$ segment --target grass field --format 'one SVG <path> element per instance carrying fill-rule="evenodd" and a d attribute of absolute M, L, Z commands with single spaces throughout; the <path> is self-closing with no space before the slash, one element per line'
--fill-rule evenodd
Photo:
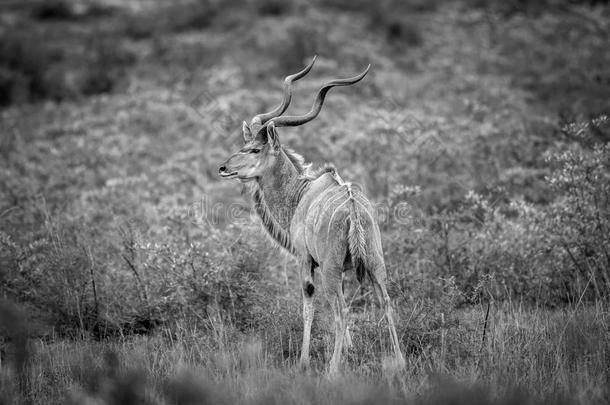
<path fill-rule="evenodd" d="M 147 404 L 244 403 L 455 403 L 606 403 L 610 401 L 610 337 L 608 304 L 610 296 L 610 141 L 609 9 L 605 2 L 517 1 L 274 1 L 74 1 L 16 2 L 0 6 L 0 132 L 0 396 L 2 403 Z M 345 289 L 351 303 L 353 347 L 347 353 L 342 375 L 333 379 L 325 374 L 332 346 L 331 317 L 323 297 L 317 300 L 312 342 L 312 370 L 297 368 L 302 331 L 299 283 L 294 261 L 268 242 L 238 183 L 219 181 L 218 164 L 241 146 L 241 122 L 279 102 L 283 77 L 302 68 L 315 53 L 320 56 L 311 74 L 296 84 L 290 114 L 308 110 L 315 92 L 323 81 L 355 74 L 371 63 L 370 74 L 358 85 L 332 90 L 319 117 L 306 126 L 280 129 L 281 140 L 316 166 L 333 161 L 342 177 L 361 186 L 378 208 L 391 297 L 397 312 L 399 337 L 408 365 L 401 371 L 386 357 L 390 346 L 367 282 L 359 290 L 353 274 L 346 277 Z"/>
<path fill-rule="evenodd" d="M 322 352 L 309 373 L 299 370 L 294 357 L 285 355 L 287 348 L 248 334 L 232 335 L 231 327 L 220 320 L 210 320 L 210 330 L 179 321 L 146 336 L 131 336 L 109 341 L 52 339 L 31 341 L 32 353 L 26 384 L 29 400 L 35 403 L 91 403 L 214 403 L 482 403 L 606 403 L 608 396 L 608 311 L 601 306 L 555 311 L 505 305 L 490 310 L 485 329 L 485 309 L 459 310 L 451 316 L 451 324 L 441 325 L 433 340 L 421 333 L 416 334 L 409 326 L 400 329 L 401 339 L 410 341 L 406 371 L 395 369 L 378 332 L 361 320 L 355 321 L 354 347 L 349 353 L 343 375 L 329 380 L 323 370 L 329 353 Z M 2 376 L 6 399 L 20 397 L 10 382 L 15 375 L 5 371 Z M 314 329 L 314 338 L 325 340 L 322 331 Z M 293 344 L 298 344 L 299 336 L 291 336 Z"/>

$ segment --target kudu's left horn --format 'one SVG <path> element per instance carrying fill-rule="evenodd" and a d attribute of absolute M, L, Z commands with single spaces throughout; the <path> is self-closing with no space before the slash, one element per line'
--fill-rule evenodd
<path fill-rule="evenodd" d="M 300 79 L 306 75 L 311 70 L 316 60 L 317 54 L 308 65 L 302 70 L 294 74 L 288 76 L 284 79 L 283 92 L 283 99 L 280 105 L 269 112 L 256 115 L 252 120 L 252 124 L 258 123 L 259 125 L 263 125 L 271 119 L 279 116 L 286 111 L 290 103 L 292 95 L 291 86 L 292 82 Z"/>
<path fill-rule="evenodd" d="M 336 79 L 324 84 L 317 94 L 311 110 L 307 114 L 300 116 L 285 116 L 273 118 L 273 122 L 277 127 L 284 126 L 298 126 L 306 123 L 317 117 L 321 110 L 327 93 L 332 88 L 338 86 L 345 86 L 354 84 L 363 79 L 368 72 L 371 65 L 369 64 L 363 72 L 356 76 L 350 78 Z"/>

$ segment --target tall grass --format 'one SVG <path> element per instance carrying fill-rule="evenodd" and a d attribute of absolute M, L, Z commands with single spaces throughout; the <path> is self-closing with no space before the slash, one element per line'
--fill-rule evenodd
<path fill-rule="evenodd" d="M 4 19 L 14 24 L 0 34 L 0 98 L 3 132 L 0 153 L 0 295 L 20 304 L 0 305 L 0 390 L 2 403 L 598 403 L 608 402 L 608 227 L 609 120 L 599 113 L 608 111 L 607 60 L 607 9 L 552 2 L 500 2 L 348 1 L 317 2 L 258 0 L 247 3 L 188 0 L 180 3 L 140 2 L 145 7 L 137 12 L 121 6 L 85 10 L 62 1 L 44 2 L 33 12 Z M 290 114 L 307 110 L 320 83 L 374 63 L 366 82 L 332 92 L 320 116 L 306 127 L 282 130 L 282 142 L 300 151 L 316 165 L 333 160 L 346 180 L 358 181 L 386 212 L 380 221 L 391 296 L 397 309 L 399 338 L 409 366 L 403 371 L 392 367 L 386 333 L 367 284 L 353 298 L 351 328 L 355 347 L 347 351 L 342 377 L 331 381 L 326 375 L 333 330 L 323 299 L 318 299 L 312 341 L 312 370 L 297 370 L 302 328 L 296 267 L 268 246 L 236 185 L 217 181 L 217 165 L 240 145 L 239 122 L 277 103 L 282 77 L 298 69 L 316 52 L 321 56 L 314 71 L 296 85 Z M 351 298 L 356 288 L 348 278 L 345 289 Z"/>
<path fill-rule="evenodd" d="M 201 403 L 207 401 L 218 403 L 439 403 L 567 403 L 584 404 L 603 403 L 610 398 L 608 363 L 610 345 L 607 334 L 610 315 L 603 305 L 573 307 L 566 310 L 528 309 L 515 303 L 492 307 L 488 314 L 484 308 L 462 310 L 451 316 L 452 321 L 442 324 L 439 339 L 429 341 L 424 334 L 409 337 L 415 342 L 407 352 L 407 367 L 403 370 L 396 369 L 383 357 L 388 348 L 372 335 L 375 322 L 355 321 L 352 333 L 355 346 L 350 352 L 341 376 L 329 379 L 325 372 L 326 357 L 315 359 L 312 370 L 304 373 L 296 365 L 296 352 L 287 359 L 259 334 L 235 334 L 235 325 L 215 319 L 213 333 L 179 321 L 171 328 L 165 327 L 148 336 L 133 336 L 110 341 L 84 339 L 51 341 L 33 338 L 28 345 L 29 355 L 19 387 L 13 354 L 5 357 L 1 376 L 2 394 L 9 403 L 107 403 Z M 417 328 L 418 320 L 404 321 L 399 331 L 403 338 Z"/>

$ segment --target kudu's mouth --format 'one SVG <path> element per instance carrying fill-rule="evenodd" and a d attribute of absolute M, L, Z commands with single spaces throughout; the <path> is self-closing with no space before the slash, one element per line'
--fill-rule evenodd
<path fill-rule="evenodd" d="M 226 165 L 225 167 L 224 165 L 219 168 L 219 175 L 224 178 L 228 179 L 237 177 L 238 176 L 238 172 L 236 171 L 231 171 L 231 172 L 227 170 Z"/>
<path fill-rule="evenodd" d="M 234 178 L 238 176 L 238 174 L 237 172 L 234 172 L 230 173 L 220 173 L 220 176 L 227 179 Z"/>

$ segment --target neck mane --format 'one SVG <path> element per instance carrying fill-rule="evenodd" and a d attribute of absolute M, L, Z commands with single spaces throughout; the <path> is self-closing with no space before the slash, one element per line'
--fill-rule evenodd
<path fill-rule="evenodd" d="M 274 168 L 262 178 L 259 178 L 252 190 L 255 210 L 261 219 L 264 228 L 274 241 L 289 252 L 295 254 L 290 235 L 290 225 L 296 209 L 302 197 L 307 190 L 312 179 L 308 176 L 309 165 L 304 164 L 304 158 L 293 150 L 283 147 L 278 156 L 278 160 Z"/>

